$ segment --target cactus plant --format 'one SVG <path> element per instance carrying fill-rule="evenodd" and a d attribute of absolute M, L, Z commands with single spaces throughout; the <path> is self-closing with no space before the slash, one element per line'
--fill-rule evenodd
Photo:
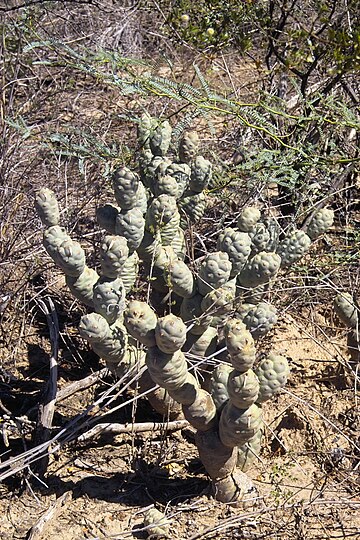
<path fill-rule="evenodd" d="M 334 210 L 327 208 L 322 208 L 315 213 L 310 222 L 307 228 L 307 234 L 313 241 L 317 238 L 322 234 L 328 231 L 329 228 L 333 225 L 334 219 Z"/>
<path fill-rule="evenodd" d="M 306 254 L 310 247 L 311 239 L 305 232 L 300 230 L 296 230 L 288 236 L 283 239 L 278 246 L 277 251 L 278 254 L 281 258 L 281 266 L 286 267 L 290 266 L 302 258 Z"/>
<path fill-rule="evenodd" d="M 286 358 L 271 352 L 267 357 L 260 361 L 255 371 L 260 383 L 259 392 L 257 403 L 263 403 L 269 399 L 285 385 L 290 372 L 288 363 Z"/>

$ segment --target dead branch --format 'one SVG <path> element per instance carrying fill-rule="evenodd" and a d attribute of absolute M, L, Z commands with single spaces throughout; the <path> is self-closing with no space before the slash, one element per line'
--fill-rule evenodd
<path fill-rule="evenodd" d="M 43 400 L 39 406 L 38 421 L 35 433 L 35 442 L 38 444 L 49 440 L 50 436 L 55 407 L 57 392 L 58 365 L 59 335 L 59 328 L 58 319 L 54 305 L 50 297 L 48 300 L 49 308 L 43 300 L 37 300 L 47 320 L 51 343 L 51 355 L 49 361 L 49 367 L 50 371 L 47 386 L 43 396 Z M 47 456 L 38 462 L 36 469 L 37 474 L 42 475 L 46 472 L 48 459 Z"/>
<path fill-rule="evenodd" d="M 105 377 L 108 372 L 108 368 L 103 368 L 78 381 L 75 381 L 72 383 L 59 390 L 57 394 L 56 401 L 57 403 L 69 397 L 79 391 L 85 390 L 94 384 L 99 381 L 104 377 Z"/>
<path fill-rule="evenodd" d="M 51 519 L 55 519 L 61 514 L 72 499 L 72 495 L 70 491 L 68 491 L 58 498 L 56 500 L 40 518 L 33 527 L 29 530 L 25 540 L 37 540 L 42 537 Z"/>
<path fill-rule="evenodd" d="M 113 434 L 111 435 L 126 433 L 140 433 L 150 431 L 177 431 L 189 427 L 189 422 L 186 420 L 175 420 L 177 421 L 163 422 L 165 423 L 158 422 L 130 423 L 126 424 L 110 423 L 105 423 L 99 424 L 82 434 L 77 439 L 77 441 L 82 442 L 103 434 Z"/>

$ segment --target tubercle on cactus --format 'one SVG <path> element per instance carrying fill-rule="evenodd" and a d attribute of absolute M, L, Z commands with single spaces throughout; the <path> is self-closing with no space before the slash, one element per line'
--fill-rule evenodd
<path fill-rule="evenodd" d="M 100 263 L 98 272 L 88 267 L 80 244 L 72 240 L 60 225 L 60 213 L 55 194 L 46 187 L 38 192 L 35 205 L 44 226 L 44 245 L 49 255 L 65 274 L 67 283 L 74 296 L 96 312 L 82 317 L 79 331 L 118 378 L 138 364 L 147 368 L 140 380 L 140 387 L 148 391 L 154 382 L 161 387 L 149 394 L 149 399 L 159 413 L 183 414 L 196 429 L 196 441 L 201 459 L 212 480 L 215 497 L 225 502 L 236 501 L 252 487 L 248 479 L 237 467 L 248 468 L 260 447 L 263 430 L 262 404 L 283 387 L 289 374 L 287 360 L 274 352 L 257 362 L 255 341 L 270 331 L 276 322 L 276 309 L 261 298 L 269 284 L 308 251 L 312 239 L 323 233 L 332 221 L 332 211 L 323 212 L 313 218 L 306 232 L 296 230 L 279 241 L 279 228 L 274 218 L 265 218 L 256 206 L 245 207 L 238 216 L 237 226 L 219 232 L 216 251 L 207 254 L 190 269 L 187 263 L 184 229 L 200 220 L 206 208 L 205 190 L 211 180 L 212 164 L 199 153 L 199 138 L 195 132 L 186 132 L 180 141 L 177 162 L 167 157 L 171 139 L 171 125 L 145 114 L 138 126 L 139 148 L 139 170 L 135 172 L 123 167 L 114 171 L 112 178 L 115 204 L 108 203 L 96 210 L 99 226 L 106 231 L 100 245 Z M 139 259 L 141 260 L 150 288 L 178 299 L 180 318 L 169 312 L 160 317 L 146 301 L 126 298 L 138 280 Z M 208 391 L 201 387 L 197 378 L 188 370 L 187 357 L 194 356 L 204 362 L 219 349 L 219 332 L 224 335 L 226 363 L 217 365 L 208 382 Z"/>

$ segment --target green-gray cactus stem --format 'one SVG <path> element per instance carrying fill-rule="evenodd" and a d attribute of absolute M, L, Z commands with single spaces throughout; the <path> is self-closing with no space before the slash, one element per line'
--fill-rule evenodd
<path fill-rule="evenodd" d="M 99 276 L 97 272 L 89 267 L 85 266 L 84 271 L 80 275 L 76 277 L 70 276 L 66 276 L 66 283 L 74 297 L 86 305 L 90 307 L 94 307 L 93 298 L 93 289 L 95 285 L 99 280 Z"/>
<path fill-rule="evenodd" d="M 219 434 L 221 442 L 226 446 L 230 447 L 241 446 L 251 439 L 262 425 L 262 409 L 255 404 L 252 404 L 248 409 L 240 409 L 237 407 L 229 400 L 225 405 L 221 413 L 219 424 Z"/>
<path fill-rule="evenodd" d="M 167 315 L 158 319 L 155 331 L 155 336 L 157 347 L 163 352 L 167 354 L 171 354 L 182 348 L 186 340 L 186 327 L 183 321 L 178 317 L 172 314 Z"/>
<path fill-rule="evenodd" d="M 208 357 L 215 353 L 217 344 L 217 340 L 218 332 L 216 328 L 212 327 L 208 327 L 200 336 L 188 333 L 186 342 L 183 348 L 187 352 L 196 357 Z"/>
<path fill-rule="evenodd" d="M 139 266 L 139 257 L 136 251 L 126 259 L 124 264 L 120 272 L 119 276 L 122 280 L 124 285 L 126 294 L 127 294 L 131 291 L 135 284 L 138 276 Z"/>
<path fill-rule="evenodd" d="M 140 367 L 144 364 L 145 360 L 145 351 L 139 349 L 132 345 L 128 344 L 126 349 L 120 360 L 118 357 L 113 358 L 107 357 L 106 360 L 106 366 L 116 378 L 120 379 L 124 376 L 136 365 Z"/>
<path fill-rule="evenodd" d="M 95 284 L 93 291 L 93 302 L 96 312 L 102 315 L 111 326 L 119 318 L 120 318 L 125 308 L 125 289 L 122 280 L 118 278 L 114 280 L 110 280 L 102 278 Z"/>
<path fill-rule="evenodd" d="M 195 429 L 205 432 L 216 427 L 217 423 L 216 408 L 214 403 L 209 393 L 201 388 L 197 388 L 195 400 L 189 405 L 183 405 L 183 412 L 185 417 Z"/>
<path fill-rule="evenodd" d="M 334 304 L 334 308 L 336 313 L 343 323 L 347 326 L 351 328 L 357 328 L 359 320 L 359 309 L 352 294 L 346 292 L 342 292 L 335 297 Z"/>
<path fill-rule="evenodd" d="M 252 288 L 267 283 L 270 279 L 274 277 L 280 268 L 281 260 L 280 256 L 276 253 L 270 252 L 260 252 L 249 259 L 241 272 L 238 276 L 237 280 L 239 285 L 246 288 Z"/>
<path fill-rule="evenodd" d="M 161 247 L 159 255 L 156 258 L 152 263 L 149 270 L 149 275 L 151 282 L 153 288 L 157 291 L 164 293 L 168 292 L 168 287 L 167 283 L 164 278 L 164 274 L 170 266 L 177 258 L 171 246 L 167 246 L 165 247 Z"/>
<path fill-rule="evenodd" d="M 307 234 L 313 241 L 317 238 L 322 234 L 328 231 L 333 224 L 334 220 L 334 213 L 332 209 L 326 208 L 322 208 L 316 212 L 309 224 L 307 228 Z"/>
<path fill-rule="evenodd" d="M 181 184 L 178 183 L 177 179 L 172 176 L 168 175 L 160 175 L 154 183 L 153 190 L 154 195 L 157 197 L 163 194 L 168 195 L 177 199 L 183 194 L 183 190 Z"/>
<path fill-rule="evenodd" d="M 156 232 L 154 237 L 152 234 L 145 230 L 143 238 L 141 243 L 137 250 L 137 252 L 142 261 L 146 262 L 146 263 L 155 261 L 158 256 L 160 255 L 162 246 L 161 241 L 160 232 Z"/>
<path fill-rule="evenodd" d="M 259 457 L 261 449 L 261 444 L 264 431 L 264 426 L 262 426 L 249 441 L 248 440 L 245 444 L 238 447 L 238 453 L 237 466 L 244 472 L 248 470 Z"/>
<path fill-rule="evenodd" d="M 223 286 L 212 290 L 206 294 L 201 303 L 201 308 L 204 313 L 212 314 L 212 316 L 220 319 L 224 316 L 228 315 L 232 311 L 233 307 L 234 295 L 232 290 Z M 215 324 L 213 320 L 211 324 Z"/>
<path fill-rule="evenodd" d="M 156 346 L 155 334 L 155 330 L 157 323 L 157 317 L 155 313 L 146 302 L 132 300 L 124 312 L 124 324 L 130 335 L 146 346 L 151 347 Z"/>
<path fill-rule="evenodd" d="M 256 223 L 261 219 L 261 213 L 259 209 L 255 207 L 245 207 L 240 213 L 237 223 L 238 229 L 243 232 L 250 232 L 254 230 Z"/>
<path fill-rule="evenodd" d="M 288 362 L 286 358 L 275 353 L 270 353 L 267 357 L 260 361 L 255 371 L 260 383 L 259 392 L 257 403 L 262 403 L 268 400 L 282 388 L 285 386 L 288 377 L 290 373 L 290 370 Z"/>
<path fill-rule="evenodd" d="M 100 261 L 102 273 L 105 276 L 111 278 L 116 278 L 120 276 L 125 263 L 129 255 L 129 250 L 126 238 L 118 236 L 105 236 L 100 246 Z"/>
<path fill-rule="evenodd" d="M 234 372 L 233 371 L 233 367 L 228 364 L 222 363 L 215 367 L 211 376 L 209 386 L 209 391 L 212 397 L 217 410 L 221 411 L 224 405 L 229 399 L 229 395 L 227 386 L 230 373 Z"/>
<path fill-rule="evenodd" d="M 140 156 L 140 173 L 141 179 L 145 187 L 150 188 L 152 192 L 154 188 L 155 179 L 158 172 L 159 167 L 162 167 L 161 170 L 166 170 L 166 167 L 170 166 L 171 162 L 169 158 L 157 156 L 153 156 L 151 152 L 142 152 Z"/>
<path fill-rule="evenodd" d="M 228 447 L 223 444 L 220 439 L 216 429 L 212 429 L 205 432 L 199 431 L 195 434 L 195 440 L 199 453 L 200 458 L 204 466 L 212 480 L 212 485 L 215 498 L 222 502 L 228 503 L 235 502 L 248 497 L 253 489 L 252 483 L 244 473 L 239 472 L 235 472 L 237 457 L 237 449 Z"/>
<path fill-rule="evenodd" d="M 277 322 L 277 311 L 275 307 L 270 304 L 263 302 L 256 304 L 257 305 L 245 303 L 240 306 L 237 310 L 236 315 L 245 325 L 255 339 L 265 335 L 274 327 Z"/>
<path fill-rule="evenodd" d="M 212 318 L 211 316 L 204 316 L 202 311 L 201 304 L 203 297 L 201 294 L 196 294 L 189 298 L 184 298 L 183 302 L 181 303 L 180 312 L 181 317 L 187 326 L 191 325 L 189 330 L 192 334 L 196 335 L 200 335 L 204 333 L 207 328 L 211 324 Z"/>
<path fill-rule="evenodd" d="M 149 115 L 148 113 L 144 113 L 141 117 L 140 121 L 137 127 L 137 138 L 139 146 L 143 150 L 150 150 L 150 136 L 152 132 L 157 126 L 157 120 Z"/>
<path fill-rule="evenodd" d="M 116 170 L 113 175 L 112 180 L 113 187 L 116 201 L 120 208 L 124 210 L 127 210 L 132 208 L 136 205 L 137 193 L 139 186 L 139 178 L 137 174 L 126 167 L 123 167 Z"/>
<path fill-rule="evenodd" d="M 253 367 L 256 357 L 256 351 L 254 339 L 243 323 L 238 319 L 233 318 L 228 320 L 224 328 L 225 341 L 228 353 L 230 354 L 231 362 L 234 368 L 240 372 L 245 372 Z"/>
<path fill-rule="evenodd" d="M 146 392 L 146 397 L 155 411 L 162 415 L 165 415 L 171 419 L 176 419 L 182 416 L 182 409 L 181 405 L 173 400 L 173 399 L 165 389 L 160 387 L 154 388 L 156 385 L 152 379 L 147 368 L 142 374 L 138 381 L 140 393 Z"/>
<path fill-rule="evenodd" d="M 242 373 L 237 370 L 233 370 L 229 375 L 227 388 L 230 399 L 233 405 L 240 409 L 245 409 L 249 407 L 257 401 L 260 386 L 259 381 L 253 370 L 249 368 L 246 372 Z"/>
<path fill-rule="evenodd" d="M 191 191 L 199 193 L 208 187 L 210 181 L 212 176 L 212 164 L 202 156 L 197 156 L 191 165 L 191 176 L 189 184 L 189 187 Z"/>
<path fill-rule="evenodd" d="M 146 216 L 146 228 L 150 233 L 155 234 L 158 230 L 160 233 L 161 241 L 164 246 L 170 245 L 178 231 L 180 220 L 180 216 L 177 208 L 176 199 L 168 195 L 163 194 L 153 200 L 148 209 Z"/>
<path fill-rule="evenodd" d="M 309 236 L 304 232 L 300 230 L 296 230 L 282 240 L 279 244 L 277 250 L 278 255 L 281 257 L 281 266 L 286 267 L 290 266 L 298 261 L 307 253 L 309 249 L 311 244 L 311 240 Z"/>
<path fill-rule="evenodd" d="M 70 238 L 63 241 L 58 248 L 57 252 L 53 258 L 56 265 L 68 276 L 77 277 L 81 275 L 85 268 L 86 262 L 85 257 L 85 253 L 79 243 Z"/>
<path fill-rule="evenodd" d="M 188 189 L 178 201 L 178 205 L 180 212 L 181 217 L 180 224 L 181 228 L 186 229 L 191 224 L 199 222 L 203 216 L 205 212 L 206 206 L 206 197 L 204 192 L 197 193 Z"/>
<path fill-rule="evenodd" d="M 217 243 L 217 249 L 228 254 L 232 267 L 230 276 L 235 277 L 244 267 L 251 251 L 251 241 L 250 237 L 247 233 L 241 232 L 231 228 L 226 228 L 219 235 Z"/>
<path fill-rule="evenodd" d="M 196 391 L 199 386 L 195 378 L 188 373 L 187 363 L 183 352 L 179 350 L 172 354 L 163 353 L 158 347 L 152 347 L 148 349 L 146 356 L 146 364 L 152 379 L 160 386 L 166 389 L 174 400 L 185 405 L 189 405 L 194 402 L 196 395 Z"/>
<path fill-rule="evenodd" d="M 214 289 L 220 288 L 223 285 L 229 280 L 232 267 L 228 254 L 221 251 L 217 251 L 207 255 L 200 266 L 197 279 L 198 289 L 200 293 L 204 296 Z"/>
<path fill-rule="evenodd" d="M 182 260 L 176 259 L 169 263 L 169 265 L 164 267 L 164 278 L 170 289 L 183 298 L 189 298 L 195 295 L 197 291 L 196 283 L 192 273 L 186 264 Z"/>
<path fill-rule="evenodd" d="M 125 328 L 118 320 L 114 325 L 110 326 L 106 320 L 102 315 L 95 313 L 82 316 L 79 327 L 80 335 L 89 342 L 95 353 L 99 355 L 102 359 L 108 360 L 112 363 L 117 363 L 121 361 L 125 355 L 128 342 L 127 333 Z"/>
<path fill-rule="evenodd" d="M 56 259 L 59 247 L 63 242 L 67 240 L 71 240 L 69 236 L 64 229 L 57 225 L 54 225 L 44 230 L 43 237 L 43 244 L 46 250 L 49 255 L 54 261 L 56 264 Z"/>
<path fill-rule="evenodd" d="M 140 245 L 144 236 L 145 226 L 145 220 L 142 211 L 136 207 L 129 210 L 120 212 L 117 216 L 115 230 L 116 234 L 126 238 L 130 254 L 133 253 Z"/>
<path fill-rule="evenodd" d="M 260 221 L 255 224 L 253 230 L 248 233 L 251 239 L 251 250 L 253 255 L 262 251 L 273 251 L 274 246 L 272 241 L 271 234 L 264 223 Z"/>
<path fill-rule="evenodd" d="M 179 189 L 183 194 L 188 187 L 190 178 L 191 170 L 187 164 L 183 163 L 172 163 L 168 164 L 164 163 L 160 164 L 157 170 L 157 174 L 161 175 L 165 174 L 175 178 L 179 185 Z"/>
<path fill-rule="evenodd" d="M 58 225 L 60 220 L 60 213 L 58 203 L 54 192 L 47 188 L 42 188 L 36 193 L 35 202 L 35 208 L 42 222 L 45 227 L 49 227 Z"/>
<path fill-rule="evenodd" d="M 145 512 L 144 517 L 144 526 L 150 538 L 154 540 L 162 538 L 170 538 L 169 533 L 169 528 L 171 523 L 164 514 L 155 508 L 151 508 Z"/>
<path fill-rule="evenodd" d="M 96 218 L 98 223 L 101 228 L 105 229 L 107 233 L 111 235 L 115 235 L 116 219 L 120 211 L 120 208 L 108 203 L 96 209 Z"/>
<path fill-rule="evenodd" d="M 149 140 L 151 150 L 154 156 L 164 156 L 167 152 L 170 146 L 172 129 L 168 121 L 159 121 L 157 126 L 151 130 Z"/>
<path fill-rule="evenodd" d="M 186 241 L 185 236 L 183 230 L 179 227 L 175 235 L 170 244 L 178 258 L 183 261 L 185 259 L 186 255 Z"/>
<path fill-rule="evenodd" d="M 190 164 L 195 157 L 198 152 L 199 146 L 199 138 L 197 132 L 193 131 L 188 131 L 183 133 L 179 143 L 179 158 L 181 162 L 185 163 Z"/>

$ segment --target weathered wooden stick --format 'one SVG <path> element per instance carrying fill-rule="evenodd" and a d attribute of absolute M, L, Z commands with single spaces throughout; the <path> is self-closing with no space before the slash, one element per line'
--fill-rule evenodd
<path fill-rule="evenodd" d="M 57 314 L 51 298 L 48 298 L 48 307 L 43 300 L 38 300 L 40 306 L 47 319 L 51 343 L 51 355 L 49 361 L 49 365 L 50 371 L 47 386 L 44 392 L 43 400 L 39 405 L 38 420 L 35 432 L 35 443 L 38 444 L 47 441 L 50 437 L 57 393 L 58 362 L 59 336 L 59 327 Z M 48 463 L 48 456 L 46 456 L 38 462 L 36 466 L 36 473 L 41 476 L 45 474 Z"/>
<path fill-rule="evenodd" d="M 99 424 L 79 436 L 76 440 L 81 442 L 92 438 L 99 435 L 107 434 L 136 433 L 151 431 L 174 431 L 183 429 L 190 426 L 188 420 L 175 420 L 177 421 L 163 422 L 164 423 L 158 422 L 132 423 L 125 424 L 111 423 L 105 423 Z"/>
<path fill-rule="evenodd" d="M 57 403 L 67 398 L 77 392 L 84 390 L 88 388 L 100 380 L 105 377 L 108 372 L 108 368 L 104 368 L 98 371 L 97 371 L 78 381 L 75 381 L 58 390 L 56 400 Z"/>
<path fill-rule="evenodd" d="M 44 535 L 44 533 L 51 519 L 55 519 L 63 512 L 65 508 L 72 499 L 72 495 L 70 491 L 67 491 L 54 502 L 29 531 L 26 537 L 26 540 L 37 540 Z"/>

